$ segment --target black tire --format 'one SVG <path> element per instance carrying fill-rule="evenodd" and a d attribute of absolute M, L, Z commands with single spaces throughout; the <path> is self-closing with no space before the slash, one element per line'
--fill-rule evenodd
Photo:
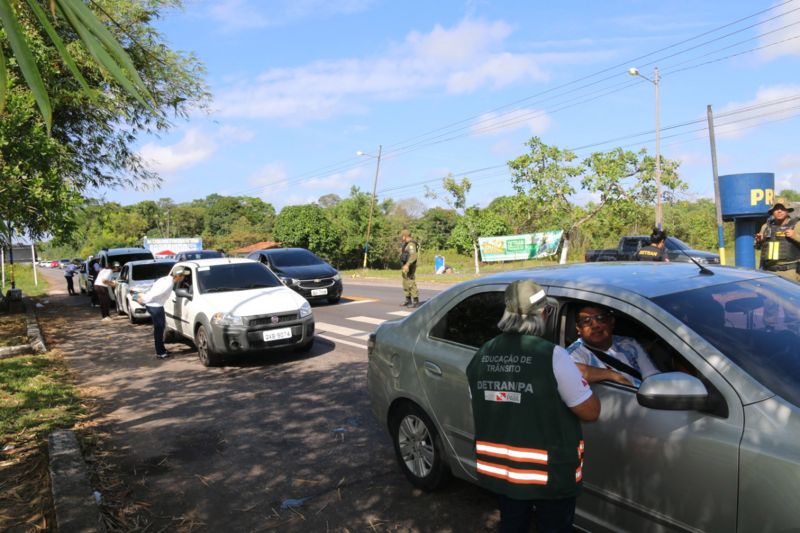
<path fill-rule="evenodd" d="M 401 469 L 408 480 L 416 487 L 428 492 L 436 490 L 447 484 L 452 476 L 443 454 L 443 444 L 435 426 L 427 415 L 416 405 L 412 403 L 406 403 L 400 406 L 390 421 L 389 427 L 393 442 L 396 457 Z"/>
<path fill-rule="evenodd" d="M 305 353 L 309 352 L 313 348 L 314 342 L 314 337 L 311 338 L 311 339 L 304 344 L 300 345 L 295 348 L 295 351 L 301 353 Z"/>
<path fill-rule="evenodd" d="M 329 304 L 336 304 L 340 301 L 341 297 L 341 294 L 334 297 L 329 297 L 327 300 Z"/>
<path fill-rule="evenodd" d="M 222 357 L 214 351 L 213 345 L 211 343 L 211 339 L 204 325 L 200 325 L 195 334 L 195 344 L 198 352 L 198 356 L 202 364 L 207 367 L 211 367 L 220 366 L 222 363 Z"/>

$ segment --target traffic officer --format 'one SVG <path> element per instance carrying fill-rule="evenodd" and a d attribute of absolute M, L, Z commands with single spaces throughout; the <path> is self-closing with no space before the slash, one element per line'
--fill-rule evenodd
<path fill-rule="evenodd" d="M 500 532 L 528 532 L 533 512 L 538 533 L 571 532 L 576 500 L 581 486 L 584 445 L 580 421 L 596 421 L 600 412 L 600 403 L 565 349 L 542 338 L 546 328 L 546 294 L 539 285 L 529 279 L 510 283 L 505 292 L 505 311 L 497 327 L 503 332 L 480 347 L 468 365 L 467 372 L 474 418 L 476 463 L 479 484 L 498 496 L 501 519 Z"/>
<path fill-rule="evenodd" d="M 415 273 L 417 265 L 418 251 L 418 246 L 417 242 L 413 240 L 409 230 L 405 229 L 401 231 L 402 249 L 400 257 L 403 289 L 405 296 L 405 302 L 401 305 L 408 307 L 415 308 L 419 306 L 419 300 L 417 287 L 415 277 Z"/>
<path fill-rule="evenodd" d="M 755 237 L 756 241 L 756 246 L 761 248 L 761 268 L 775 273 L 780 276 L 795 282 L 800 282 L 800 241 L 800 236 L 797 231 L 798 218 L 789 216 L 795 209 L 786 206 L 783 201 L 777 201 L 768 212 L 769 217 Z"/>
<path fill-rule="evenodd" d="M 655 227 L 650 237 L 650 244 L 641 248 L 637 253 L 635 258 L 639 261 L 650 261 L 669 262 L 665 247 L 667 235 L 665 231 Z"/>

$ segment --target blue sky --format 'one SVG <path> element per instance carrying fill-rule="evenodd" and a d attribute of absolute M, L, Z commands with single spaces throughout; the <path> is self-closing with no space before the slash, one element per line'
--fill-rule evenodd
<path fill-rule="evenodd" d="M 473 180 L 469 204 L 487 205 L 494 197 L 512 193 L 506 162 L 526 152 L 525 141 L 537 134 L 547 143 L 575 150 L 579 156 L 619 146 L 654 151 L 654 85 L 626 73 L 633 66 L 650 78 L 656 65 L 661 72 L 662 155 L 682 162 L 679 174 L 690 185 L 687 199 L 714 196 L 706 127 L 706 105 L 711 104 L 716 114 L 719 173 L 775 172 L 777 189 L 800 187 L 800 1 L 604 1 L 537 2 L 340 0 L 187 0 L 183 11 L 168 11 L 158 25 L 172 48 L 194 52 L 207 68 L 207 80 L 214 97 L 209 113 L 195 113 L 166 136 L 142 138 L 138 150 L 165 179 L 162 188 L 149 191 L 96 191 L 107 199 L 125 204 L 168 196 L 179 203 L 212 194 L 259 196 L 277 207 L 311 202 L 330 192 L 346 197 L 352 185 L 371 192 L 376 159 L 355 154 L 360 150 L 376 156 L 379 144 L 384 146 L 377 191 L 379 198 L 418 199 L 430 206 L 438 202 L 425 198 L 425 186 L 438 191 L 447 172 Z M 580 193 L 575 200 L 581 203 L 590 198 Z"/>

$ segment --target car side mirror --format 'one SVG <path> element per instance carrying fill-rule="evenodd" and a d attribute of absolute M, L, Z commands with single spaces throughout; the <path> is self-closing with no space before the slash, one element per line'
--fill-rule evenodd
<path fill-rule="evenodd" d="M 710 402 L 709 393 L 705 385 L 696 377 L 680 372 L 669 372 L 650 376 L 643 381 L 637 392 L 637 402 L 644 407 L 661 410 L 698 410 L 703 411 L 708 409 Z"/>
<path fill-rule="evenodd" d="M 176 296 L 186 298 L 190 300 L 193 298 L 191 291 L 185 288 L 181 287 L 182 288 L 178 288 L 174 289 Z"/>

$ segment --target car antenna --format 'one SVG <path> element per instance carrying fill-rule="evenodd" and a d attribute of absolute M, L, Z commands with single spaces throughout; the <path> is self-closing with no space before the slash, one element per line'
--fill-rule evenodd
<path fill-rule="evenodd" d="M 699 273 L 702 275 L 714 275 L 714 272 L 709 269 L 701 264 L 697 261 L 690 255 L 680 248 L 678 248 L 679 251 L 687 257 L 688 257 L 690 261 L 694 263 L 699 269 Z"/>

